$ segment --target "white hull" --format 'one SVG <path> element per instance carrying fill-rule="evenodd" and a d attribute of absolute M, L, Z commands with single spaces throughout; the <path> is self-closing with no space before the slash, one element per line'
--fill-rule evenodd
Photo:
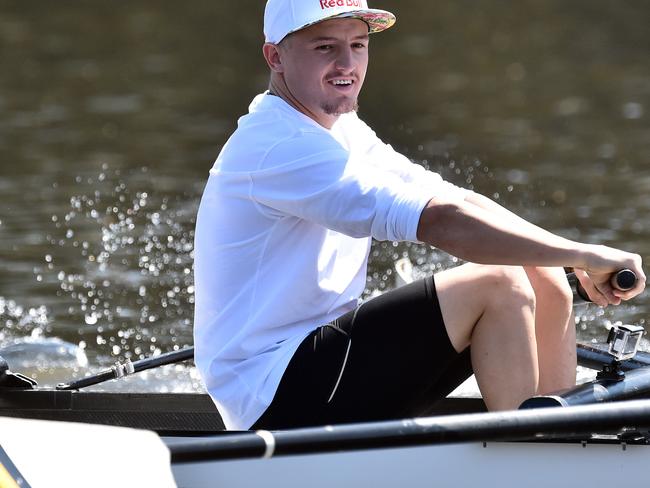
<path fill-rule="evenodd" d="M 248 487 L 281 488 L 319 488 L 352 487 L 385 488 L 478 487 L 518 488 L 579 487 L 607 487 L 618 486 L 625 480 L 636 479 L 650 460 L 650 447 L 637 445 L 605 444 L 555 443 L 522 443 L 492 442 L 485 445 L 479 443 L 444 445 L 281 457 L 266 459 L 204 462 L 172 465 L 173 473 L 179 488 Z"/>
<path fill-rule="evenodd" d="M 99 488 L 138 487 L 172 488 L 176 486 L 170 467 L 168 448 L 154 432 L 90 424 L 7 418 L 0 418 L 0 488 L 10 488 L 27 486 L 24 482 L 16 483 L 11 480 L 24 479 L 30 488 Z"/>

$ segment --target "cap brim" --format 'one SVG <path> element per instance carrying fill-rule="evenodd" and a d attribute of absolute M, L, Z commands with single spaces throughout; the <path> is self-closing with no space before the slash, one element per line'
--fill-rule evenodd
<path fill-rule="evenodd" d="M 354 18 L 362 20 L 368 24 L 369 28 L 369 33 L 377 33 L 392 27 L 396 21 L 395 15 L 387 11 L 376 9 L 365 9 L 367 10 L 352 11 L 330 17 L 329 19 L 340 18 Z"/>
<path fill-rule="evenodd" d="M 365 10 L 350 11 L 330 16 L 304 25 L 287 33 L 283 38 L 295 32 L 299 31 L 316 24 L 329 20 L 340 18 L 352 18 L 362 20 L 368 25 L 369 33 L 377 33 L 392 27 L 396 21 L 395 15 L 388 11 L 376 9 L 363 9 Z"/>

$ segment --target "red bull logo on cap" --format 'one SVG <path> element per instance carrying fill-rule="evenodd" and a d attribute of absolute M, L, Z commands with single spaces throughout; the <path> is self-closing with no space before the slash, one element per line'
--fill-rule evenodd
<path fill-rule="evenodd" d="M 346 6 L 351 7 L 365 8 L 363 0 L 320 0 L 321 9 L 325 9 L 337 7 L 342 7 Z"/>

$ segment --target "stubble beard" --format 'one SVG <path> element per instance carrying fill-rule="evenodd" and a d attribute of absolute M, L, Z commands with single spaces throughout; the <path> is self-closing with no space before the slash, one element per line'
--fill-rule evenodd
<path fill-rule="evenodd" d="M 347 113 L 354 112 L 358 111 L 358 99 L 349 99 L 345 98 L 336 102 L 324 102 L 321 106 L 321 108 L 326 114 L 334 116 L 339 116 Z"/>

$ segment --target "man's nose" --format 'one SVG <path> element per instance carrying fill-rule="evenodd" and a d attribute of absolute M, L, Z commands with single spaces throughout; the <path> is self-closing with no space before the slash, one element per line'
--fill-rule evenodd
<path fill-rule="evenodd" d="M 345 72 L 351 71 L 354 67 L 354 59 L 352 50 L 350 47 L 339 50 L 336 60 L 335 66 L 337 70 Z"/>

